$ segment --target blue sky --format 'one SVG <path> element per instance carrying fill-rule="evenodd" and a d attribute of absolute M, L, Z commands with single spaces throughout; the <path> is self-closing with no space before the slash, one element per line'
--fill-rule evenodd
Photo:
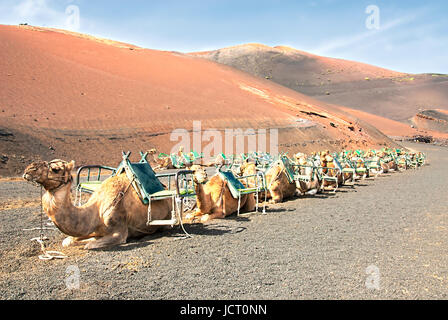
<path fill-rule="evenodd" d="M 0 24 L 17 24 L 26 22 L 33 25 L 62 28 L 135 44 L 146 48 L 187 52 L 215 49 L 239 44 L 256 42 L 272 46 L 284 45 L 321 55 L 359 61 L 403 72 L 416 73 L 448 73 L 448 0 L 409 0 L 405 1 L 387 0 L 282 0 L 127 0 L 0 0 Z M 379 10 L 379 29 L 367 29 L 366 22 L 373 12 L 366 13 L 366 8 L 374 4 Z M 74 11 L 68 6 L 79 8 L 79 24 L 73 24 Z"/>

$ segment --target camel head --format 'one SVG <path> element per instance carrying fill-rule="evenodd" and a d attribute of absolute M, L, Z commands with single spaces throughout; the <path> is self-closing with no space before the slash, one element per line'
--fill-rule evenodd
<path fill-rule="evenodd" d="M 360 168 L 364 167 L 364 163 L 363 163 L 362 159 L 359 159 L 355 162 L 357 163 L 357 167 Z"/>
<path fill-rule="evenodd" d="M 62 186 L 67 184 L 72 181 L 71 171 L 72 171 L 75 165 L 75 161 L 68 162 L 61 160 L 57 159 L 50 162 L 42 161 L 34 162 L 27 167 L 24 172 L 23 177 L 26 181 L 37 183 L 43 186 L 47 191 L 51 191 L 56 189 Z"/>
<path fill-rule="evenodd" d="M 298 153 L 294 155 L 295 163 L 301 165 L 307 165 L 308 163 L 307 157 L 306 154 L 302 153 Z"/>
<path fill-rule="evenodd" d="M 207 173 L 205 169 L 199 165 L 194 165 L 190 167 L 190 170 L 193 171 L 193 179 L 195 183 L 200 184 L 204 184 L 207 182 L 208 178 Z"/>
<path fill-rule="evenodd" d="M 256 163 L 252 162 L 248 161 L 250 160 L 245 160 L 242 164 L 239 170 L 238 174 L 241 176 L 251 175 L 255 175 L 257 172 Z"/>
<path fill-rule="evenodd" d="M 301 152 L 297 153 L 293 156 L 294 162 L 298 163 L 299 162 L 301 158 L 305 157 L 306 156 L 302 153 Z"/>
<path fill-rule="evenodd" d="M 326 166 L 326 164 L 331 162 L 333 161 L 333 157 L 330 155 L 329 151 L 325 151 L 320 153 L 320 157 L 321 163 L 324 165 L 322 166 Z"/>
<path fill-rule="evenodd" d="M 307 159 L 305 156 L 298 159 L 298 164 L 301 165 L 307 165 L 308 163 Z"/>

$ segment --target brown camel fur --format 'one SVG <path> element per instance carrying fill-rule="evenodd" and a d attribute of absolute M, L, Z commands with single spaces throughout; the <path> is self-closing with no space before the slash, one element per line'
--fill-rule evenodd
<path fill-rule="evenodd" d="M 248 161 L 250 160 L 245 160 L 240 167 L 238 172 L 236 172 L 237 175 L 241 177 L 246 176 L 255 176 L 257 173 L 257 168 L 255 163 L 251 162 Z M 257 186 L 256 177 L 251 177 L 247 179 L 249 187 L 255 187 Z M 261 191 L 258 198 L 260 202 L 264 202 L 265 198 L 265 192 Z"/>
<path fill-rule="evenodd" d="M 69 163 L 62 160 L 54 160 L 49 163 L 43 161 L 35 162 L 28 166 L 25 171 L 23 177 L 28 181 L 40 184 L 46 191 L 43 197 L 43 209 L 60 231 L 69 236 L 63 242 L 63 247 L 85 244 L 85 249 L 95 249 L 122 244 L 130 237 L 135 237 L 154 233 L 159 227 L 147 226 L 147 212 L 148 206 L 142 203 L 125 174 L 111 177 L 104 181 L 98 190 L 94 192 L 87 203 L 80 207 L 75 207 L 71 199 L 72 171 L 74 167 L 74 161 Z M 158 220 L 170 219 L 171 213 L 171 200 L 152 201 L 152 218 Z M 125 194 L 121 197 L 121 192 Z"/>
<path fill-rule="evenodd" d="M 295 183 L 289 183 L 289 181 L 284 170 L 283 165 L 280 161 L 277 164 L 273 166 L 265 173 L 266 183 L 266 187 L 269 191 L 266 195 L 266 199 L 270 199 L 269 203 L 280 203 L 285 199 L 293 197 L 297 192 Z M 245 161 L 240 168 L 240 175 L 244 176 L 255 175 L 257 171 L 256 164 Z M 255 186 L 254 178 L 249 178 L 249 183 L 251 187 Z M 264 192 L 259 193 L 259 200 L 263 201 L 265 197 Z"/>
<path fill-rule="evenodd" d="M 397 171 L 398 169 L 398 167 L 396 163 L 393 159 L 394 158 L 390 157 L 390 161 L 385 161 L 383 160 L 380 162 L 384 173 L 388 173 L 391 171 Z M 381 158 L 379 159 L 389 158 L 385 152 L 381 151 L 377 155 Z"/>
<path fill-rule="evenodd" d="M 310 167 L 312 164 L 308 162 L 305 154 L 300 153 L 295 155 L 295 163 L 302 166 L 308 166 L 306 167 L 298 167 L 298 171 L 300 175 L 307 176 L 309 177 L 310 181 L 305 181 L 299 180 L 296 184 L 298 190 L 302 195 L 316 193 L 321 193 L 322 183 L 317 174 L 314 172 L 312 167 Z"/>
<path fill-rule="evenodd" d="M 320 155 L 321 166 L 326 168 L 322 171 L 327 175 L 331 177 L 337 177 L 337 182 L 339 186 L 343 184 L 343 177 L 342 175 L 336 168 L 333 157 L 329 154 L 329 151 L 325 151 L 320 154 Z M 324 187 L 336 187 L 334 182 L 324 180 L 323 188 Z"/>
<path fill-rule="evenodd" d="M 157 150 L 156 149 L 152 149 L 148 151 L 149 156 L 150 155 L 152 155 L 153 161 L 152 161 L 155 165 L 153 169 L 156 170 L 163 170 L 172 169 L 176 168 L 172 165 L 171 159 L 169 157 L 163 158 L 159 158 L 157 154 Z"/>
<path fill-rule="evenodd" d="M 226 181 L 221 178 L 218 173 L 213 176 L 208 180 L 207 174 L 204 168 L 198 165 L 194 165 L 189 169 L 195 173 L 193 177 L 195 184 L 197 207 L 196 211 L 186 216 L 186 222 L 199 222 L 203 223 L 213 219 L 224 218 L 238 211 L 238 199 L 233 198 Z M 241 212 L 250 212 L 255 210 L 255 198 L 253 193 L 248 195 L 242 195 L 241 199 L 240 208 Z"/>
<path fill-rule="evenodd" d="M 266 171 L 265 175 L 266 179 L 266 186 L 269 191 L 267 195 L 268 200 L 270 198 L 270 203 L 279 203 L 286 199 L 296 196 L 297 191 L 295 182 L 290 183 L 286 174 L 285 169 L 282 162 L 278 161 Z"/>

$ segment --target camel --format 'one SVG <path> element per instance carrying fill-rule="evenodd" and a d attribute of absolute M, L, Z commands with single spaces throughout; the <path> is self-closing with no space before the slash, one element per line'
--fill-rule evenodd
<path fill-rule="evenodd" d="M 314 171 L 312 165 L 308 161 L 305 154 L 299 153 L 294 156 L 295 162 L 298 166 L 298 173 L 302 176 L 308 177 L 309 181 L 299 180 L 296 184 L 297 189 L 302 195 L 309 194 L 313 194 L 320 193 L 322 186 L 322 182 L 319 177 Z"/>
<path fill-rule="evenodd" d="M 194 165 L 189 169 L 194 172 L 193 178 L 195 183 L 196 198 L 197 204 L 197 208 L 195 212 L 188 214 L 185 218 L 185 222 L 195 222 L 199 220 L 200 223 L 204 223 L 213 219 L 224 218 L 238 211 L 238 199 L 233 198 L 226 181 L 217 173 L 209 179 L 205 170 L 201 165 Z M 240 210 L 244 212 L 250 212 L 255 210 L 255 199 L 254 194 L 241 195 Z"/>
<path fill-rule="evenodd" d="M 69 162 L 57 159 L 50 162 L 40 161 L 30 164 L 25 170 L 23 177 L 27 181 L 39 184 L 46 190 L 42 200 L 44 211 L 61 232 L 69 236 L 62 243 L 63 247 L 85 245 L 83 249 L 98 249 L 126 243 L 127 239 L 131 237 L 138 237 L 156 232 L 160 227 L 147 225 L 147 216 L 148 206 L 143 204 L 130 182 L 126 174 L 110 177 L 102 183 L 98 190 L 93 193 L 87 203 L 80 207 L 75 207 L 71 199 L 72 171 L 75 165 L 75 161 Z M 163 220 L 168 219 L 171 215 L 172 205 L 170 199 L 151 202 L 152 219 Z"/>
<path fill-rule="evenodd" d="M 157 154 L 157 150 L 156 149 L 152 149 L 148 151 L 149 156 L 150 155 L 152 155 L 153 159 L 154 164 L 155 162 L 154 170 L 160 170 L 175 169 L 173 165 L 172 164 L 171 159 L 168 157 L 163 158 L 159 158 Z"/>
<path fill-rule="evenodd" d="M 366 179 L 369 175 L 367 174 L 369 173 L 363 161 L 359 158 L 355 156 L 354 156 L 350 158 L 352 163 L 353 163 L 354 167 L 356 170 L 357 175 L 360 176 L 361 180 L 362 180 Z M 362 173 L 362 176 L 359 174 Z"/>
<path fill-rule="evenodd" d="M 243 162 L 236 173 L 236 175 L 241 176 L 239 177 L 248 176 L 252 176 L 248 178 L 247 179 L 247 180 L 249 187 L 256 187 L 257 184 L 255 174 L 256 176 L 258 171 L 256 163 L 252 162 L 251 162 L 247 159 L 243 161 Z M 263 202 L 265 199 L 265 192 L 261 191 L 258 198 L 259 202 Z"/>
<path fill-rule="evenodd" d="M 341 173 L 338 173 L 335 166 L 333 157 L 330 154 L 328 150 L 327 151 L 321 152 L 320 155 L 320 160 L 321 166 L 325 168 L 323 169 L 322 169 L 324 174 L 331 177 L 336 177 L 337 175 L 337 183 L 339 187 L 343 184 L 344 178 Z M 334 182 L 324 180 L 323 187 L 336 187 Z"/>
<path fill-rule="evenodd" d="M 385 161 L 387 157 L 385 153 L 383 151 L 379 151 L 377 154 L 377 156 L 380 160 L 380 163 L 383 173 L 389 173 L 390 169 L 390 162 L 386 161 Z M 391 159 L 392 161 L 394 160 L 392 159 Z"/>
<path fill-rule="evenodd" d="M 286 199 L 294 197 L 297 193 L 296 185 L 294 181 L 290 183 L 282 161 L 277 161 L 265 172 L 266 186 L 269 192 L 266 197 L 272 199 L 268 202 L 274 204 L 282 202 Z"/>
<path fill-rule="evenodd" d="M 159 158 L 157 154 L 157 150 L 155 148 L 148 150 L 148 154 L 152 155 L 153 159 L 153 162 L 157 165 L 152 169 L 156 170 L 160 170 L 177 169 L 173 164 L 170 156 L 168 156 L 164 158 Z M 184 158 L 183 157 L 184 146 L 180 146 L 178 151 L 176 155 L 180 159 Z M 188 166 L 190 164 L 187 164 L 187 168 Z"/>
<path fill-rule="evenodd" d="M 344 169 L 352 169 L 352 167 L 347 163 L 343 161 L 341 162 L 343 163 L 339 163 L 341 167 L 342 171 L 342 177 L 343 183 L 344 185 L 346 181 L 351 181 L 353 182 L 355 178 L 355 174 L 352 172 L 344 172 Z"/>
<path fill-rule="evenodd" d="M 282 200 L 295 196 L 297 192 L 295 183 L 290 183 L 287 177 L 282 163 L 279 161 L 272 166 L 265 172 L 266 186 L 269 192 L 266 195 L 266 199 L 270 199 L 269 203 L 279 203 L 284 201 Z M 256 164 L 247 161 L 243 163 L 240 169 L 240 174 L 246 176 L 251 175 L 255 175 L 257 171 Z M 264 193 L 260 193 L 259 199 L 264 199 Z M 255 181 L 253 181 L 253 186 L 255 185 Z"/>

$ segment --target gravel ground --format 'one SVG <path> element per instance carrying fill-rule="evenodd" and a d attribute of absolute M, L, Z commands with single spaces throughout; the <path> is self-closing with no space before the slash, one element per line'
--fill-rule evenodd
<path fill-rule="evenodd" d="M 448 201 L 446 184 L 448 180 L 448 148 L 409 143 L 405 145 L 427 153 L 430 164 L 420 169 L 387 175 L 364 181 L 353 188 L 343 188 L 336 194 L 295 199 L 269 208 L 267 215 L 256 214 L 243 218 L 232 217 L 202 225 L 186 226 L 193 238 L 184 240 L 178 228 L 134 241 L 114 249 L 90 252 L 79 249 L 62 249 L 59 245 L 64 236 L 58 231 L 45 231 L 50 239 L 48 247 L 65 252 L 69 257 L 63 260 L 38 261 L 39 247 L 28 240 L 39 235 L 38 231 L 21 230 L 39 226 L 39 206 L 19 206 L 39 199 L 39 189 L 22 182 L 0 182 L 0 205 L 9 202 L 7 209 L 0 207 L 0 299 L 7 299 L 441 299 L 448 299 Z M 74 277 L 67 267 L 80 269 L 79 288 L 69 289 L 66 282 Z M 376 275 L 367 274 L 369 265 Z M 374 278 L 373 287 L 365 282 Z M 10 202 L 19 204 L 15 209 Z"/>

